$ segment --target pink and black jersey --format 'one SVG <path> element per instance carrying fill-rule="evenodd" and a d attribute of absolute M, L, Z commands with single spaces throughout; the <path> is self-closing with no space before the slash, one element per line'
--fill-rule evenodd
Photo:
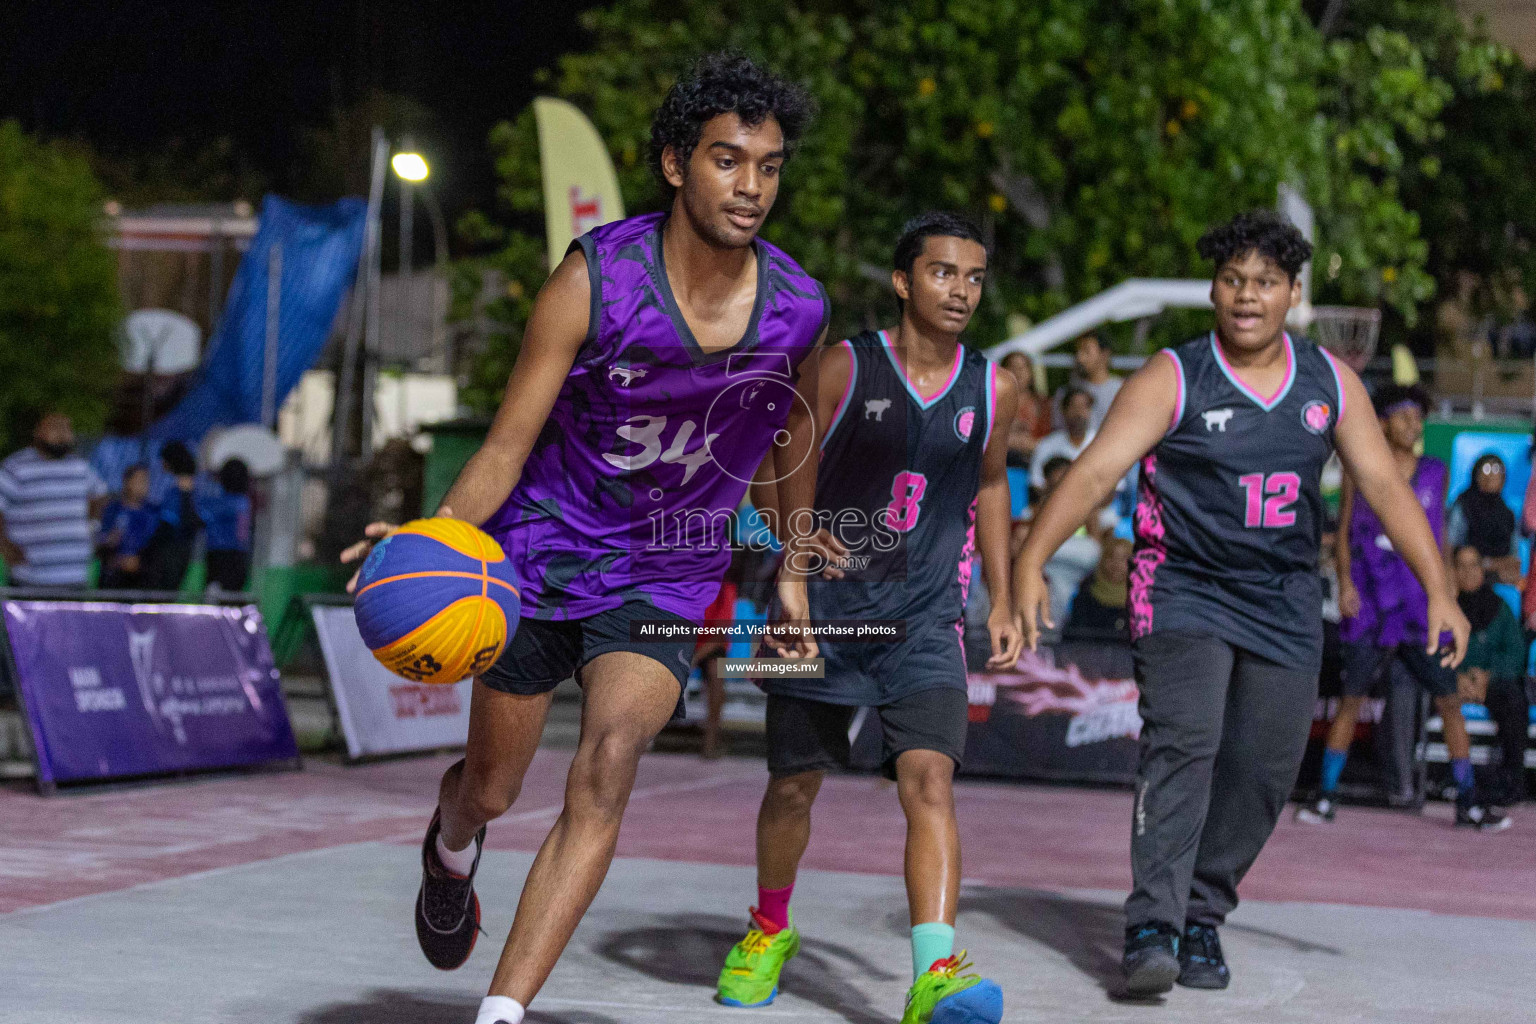
<path fill-rule="evenodd" d="M 1320 664 L 1322 587 L 1317 568 L 1324 513 L 1319 477 L 1334 448 L 1334 430 L 1344 410 L 1343 379 L 1332 356 L 1311 342 L 1284 337 L 1288 373 L 1274 395 L 1260 395 L 1238 380 L 1212 334 L 1161 353 L 1174 363 L 1180 385 L 1176 409 L 1166 437 L 1142 460 L 1135 523 L 1136 544 L 1130 583 L 1131 628 L 1134 639 L 1167 630 L 1215 636 L 1280 664 L 1309 670 Z"/>
<path fill-rule="evenodd" d="M 755 471 L 784 425 L 793 400 L 796 370 L 824 329 L 829 307 L 823 288 L 781 250 L 756 239 L 757 299 L 742 339 L 727 350 L 704 352 L 680 312 L 667 277 L 660 236 L 666 214 L 652 214 L 607 224 L 577 239 L 588 266 L 591 295 L 590 327 L 586 340 L 509 498 L 484 527 L 507 551 L 523 582 L 523 615 L 538 619 L 581 619 L 637 599 L 697 621 L 716 595 L 729 559 L 730 521 Z"/>
<path fill-rule="evenodd" d="M 816 493 L 817 520 L 849 549 L 842 579 L 811 578 L 807 589 L 812 620 L 906 620 L 908 642 L 864 650 L 865 643 L 824 643 L 827 667 L 825 680 L 775 679 L 765 689 L 833 703 L 881 705 L 949 679 L 949 674 L 923 670 L 922 658 L 932 655 L 955 667 L 963 665 L 960 625 L 970 581 L 976 507 L 985 447 L 995 417 L 997 366 L 977 351 L 957 345 L 953 366 L 943 388 L 925 397 L 912 385 L 885 331 L 872 331 L 841 342 L 850 353 L 850 375 L 831 422 L 824 430 Z M 963 667 L 954 674 L 957 686 L 964 687 Z"/>

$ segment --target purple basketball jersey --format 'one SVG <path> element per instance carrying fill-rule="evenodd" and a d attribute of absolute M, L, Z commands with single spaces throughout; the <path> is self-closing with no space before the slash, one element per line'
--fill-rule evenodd
<path fill-rule="evenodd" d="M 666 214 L 650 214 L 605 225 L 578 239 L 588 266 L 592 306 L 587 338 L 508 500 L 484 527 L 506 550 L 523 583 L 524 616 L 539 619 L 584 618 L 636 599 L 693 620 L 701 620 L 729 563 L 729 522 L 754 474 L 783 428 L 794 397 L 795 370 L 823 331 L 829 308 L 823 288 L 784 253 L 760 239 L 756 241 L 758 280 L 755 306 L 741 341 L 728 349 L 706 354 L 695 340 L 672 294 L 663 260 L 661 231 Z"/>
<path fill-rule="evenodd" d="M 1427 627 L 1427 595 L 1410 568 L 1389 542 L 1380 519 L 1362 495 L 1356 494 L 1350 523 L 1351 577 L 1360 598 L 1360 614 L 1340 624 L 1340 638 L 1346 642 L 1392 647 L 1408 642 L 1425 643 Z M 1443 543 L 1448 468 L 1442 461 L 1426 456 L 1419 459 L 1410 484 L 1430 524 L 1437 546 Z"/>

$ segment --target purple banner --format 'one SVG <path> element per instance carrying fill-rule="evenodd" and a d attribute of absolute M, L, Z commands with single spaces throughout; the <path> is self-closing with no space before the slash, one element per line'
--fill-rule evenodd
<path fill-rule="evenodd" d="M 297 757 L 297 750 L 263 623 L 256 607 L 13 600 L 3 602 L 4 622 L 36 750 L 40 784 L 242 766 Z"/>

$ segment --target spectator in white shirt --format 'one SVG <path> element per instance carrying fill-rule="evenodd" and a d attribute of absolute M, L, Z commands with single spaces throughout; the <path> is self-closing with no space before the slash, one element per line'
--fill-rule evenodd
<path fill-rule="evenodd" d="M 1044 490 L 1046 483 L 1044 467 L 1052 458 L 1061 457 L 1074 461 L 1092 440 L 1095 432 L 1092 422 L 1095 399 L 1091 392 L 1075 385 L 1068 385 L 1059 394 L 1059 407 L 1065 426 L 1043 438 L 1036 447 L 1031 461 L 1030 484 L 1037 491 Z"/>
<path fill-rule="evenodd" d="M 1110 349 L 1095 335 L 1089 334 L 1077 339 L 1074 356 L 1075 363 L 1072 381 L 1057 392 L 1057 410 L 1054 421 L 1058 429 L 1065 425 L 1060 400 L 1071 386 L 1086 391 L 1094 398 L 1089 429 L 1097 431 L 1124 381 L 1110 372 Z"/>

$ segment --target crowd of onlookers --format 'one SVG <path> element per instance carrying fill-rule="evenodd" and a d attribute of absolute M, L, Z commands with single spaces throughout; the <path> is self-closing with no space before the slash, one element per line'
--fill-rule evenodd
<path fill-rule="evenodd" d="M 1051 395 L 1045 388 L 1043 375 L 1028 356 L 1018 351 L 1005 357 L 1000 365 L 1014 374 L 1018 384 L 1019 408 L 1007 442 L 1011 487 L 1017 490 L 1015 508 L 1024 507 L 1015 520 L 1010 554 L 1017 555 L 1025 540 L 1033 512 L 1055 487 L 1073 461 L 1093 439 L 1123 381 L 1110 371 L 1110 349 L 1094 334 L 1076 340 L 1071 378 Z M 1108 639 L 1125 634 L 1131 534 L 1130 516 L 1134 499 L 1135 473 L 1123 481 L 1110 501 L 1060 547 L 1045 569 L 1055 630 L 1048 631 L 1048 639 Z M 967 621 L 981 625 L 986 619 L 986 594 L 973 587 Z"/>
<path fill-rule="evenodd" d="M 240 459 L 225 460 L 212 475 L 200 472 L 194 454 L 179 441 L 143 445 L 142 453 L 151 456 L 113 471 L 107 460 L 90 461 L 78 452 L 71 419 L 61 412 L 49 412 L 38 419 L 29 445 L 0 462 L 0 549 L 12 586 L 80 588 L 95 587 L 114 590 L 179 591 L 202 542 L 209 586 L 225 591 L 244 591 L 250 573 L 252 509 L 248 467 Z"/>

